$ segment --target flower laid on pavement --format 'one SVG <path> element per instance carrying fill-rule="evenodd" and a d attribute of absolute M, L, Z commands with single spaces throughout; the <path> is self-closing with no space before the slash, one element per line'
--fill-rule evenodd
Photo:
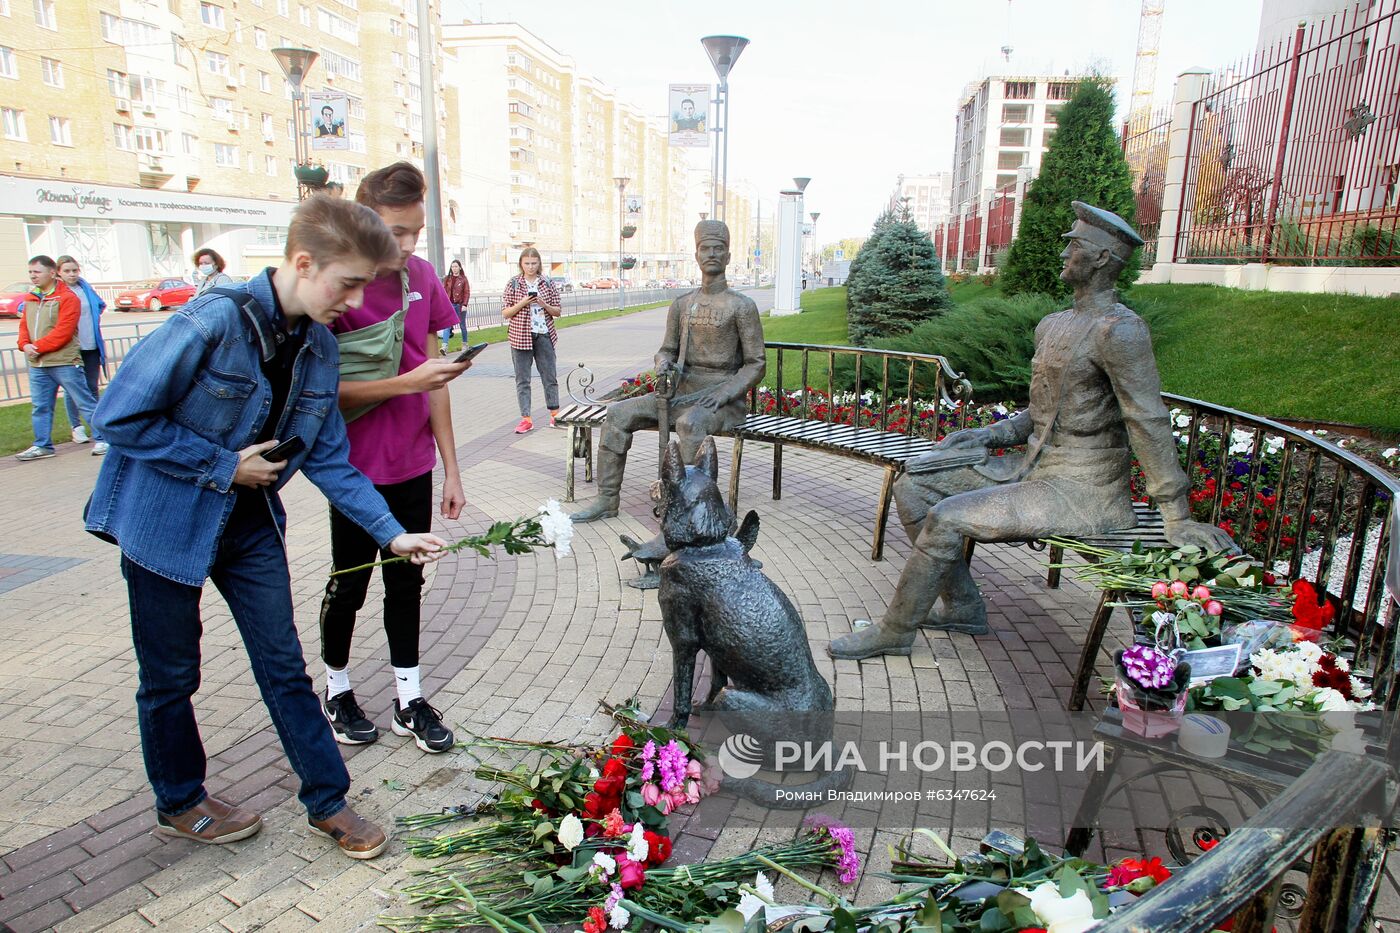
<path fill-rule="evenodd" d="M 539 522 L 544 542 L 548 545 L 554 547 L 556 559 L 561 559 L 571 554 L 571 544 L 574 533 L 573 524 L 568 514 L 564 512 L 558 501 L 551 498 L 539 509 Z"/>
<path fill-rule="evenodd" d="M 763 873 L 759 871 L 752 886 L 753 891 L 745 891 L 740 898 L 736 908 L 743 917 L 746 923 L 767 906 L 773 904 L 775 895 L 773 885 Z"/>

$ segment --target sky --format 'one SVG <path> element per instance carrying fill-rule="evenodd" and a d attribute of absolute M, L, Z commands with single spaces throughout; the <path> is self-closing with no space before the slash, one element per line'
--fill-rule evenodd
<path fill-rule="evenodd" d="M 819 243 L 866 234 L 902 174 L 913 175 L 950 169 L 955 115 L 965 87 L 992 73 L 1076 74 L 1092 68 L 1118 78 L 1120 108 L 1130 95 L 1139 23 L 1140 0 L 803 0 L 713 0 L 689 3 L 655 0 L 444 0 L 444 19 L 520 23 L 636 105 L 658 116 L 665 114 L 667 84 L 716 80 L 699 38 L 711 34 L 741 35 L 752 40 L 730 74 L 729 182 L 747 181 L 757 189 L 767 217 L 793 176 L 810 176 L 805 207 L 822 214 L 815 235 Z M 1254 50 L 1263 0 L 1165 0 L 1157 81 L 1158 103 L 1168 104 L 1175 75 L 1190 67 L 1222 68 Z M 700 165 L 709 165 L 705 151 L 695 151 Z M 1012 46 L 1009 65 L 1000 50 Z"/>

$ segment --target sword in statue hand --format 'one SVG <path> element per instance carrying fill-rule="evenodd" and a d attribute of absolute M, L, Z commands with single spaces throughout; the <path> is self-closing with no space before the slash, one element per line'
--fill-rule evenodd
<path fill-rule="evenodd" d="M 659 445 L 658 478 L 662 476 L 662 469 L 670 438 L 670 406 L 678 389 L 685 361 L 688 339 L 688 314 L 683 310 L 679 324 L 679 344 L 677 358 L 671 367 L 657 372 L 656 387 Z"/>

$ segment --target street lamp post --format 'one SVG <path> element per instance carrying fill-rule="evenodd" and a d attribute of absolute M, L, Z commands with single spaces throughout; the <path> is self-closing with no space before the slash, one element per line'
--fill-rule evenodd
<path fill-rule="evenodd" d="M 816 240 L 815 231 L 820 212 L 810 212 L 812 235 L 811 248 L 813 263 L 812 271 L 814 283 L 818 283 L 820 274 L 820 262 L 818 241 Z"/>
<path fill-rule="evenodd" d="M 720 125 L 713 130 L 722 135 L 722 140 L 718 141 L 712 155 L 712 173 L 711 180 L 712 196 L 711 215 L 722 221 L 727 219 L 727 156 L 729 132 L 728 119 L 729 93 L 727 78 L 738 58 L 750 41 L 745 37 L 717 35 L 702 38 L 701 42 L 709 57 L 719 80 L 718 95 L 715 101 L 717 118 L 722 113 Z"/>
<path fill-rule="evenodd" d="M 307 73 L 320 55 L 316 51 L 298 47 L 277 47 L 271 51 L 292 90 L 294 121 L 294 158 L 298 166 L 306 164 L 310 157 L 310 144 L 304 100 L 303 86 Z M 298 180 L 298 201 L 306 198 L 311 187 Z"/>
<path fill-rule="evenodd" d="M 613 179 L 618 189 L 619 197 L 618 279 L 619 297 L 619 308 L 625 308 L 625 288 L 623 284 L 623 251 L 625 240 L 622 234 L 625 223 L 625 206 L 624 193 L 630 178 L 626 176 L 618 176 Z"/>
<path fill-rule="evenodd" d="M 794 185 L 798 194 L 797 201 L 797 234 L 794 247 L 795 253 L 793 258 L 794 266 L 797 271 L 796 286 L 800 306 L 800 294 L 805 288 L 805 250 L 807 227 L 803 220 L 805 213 L 805 189 L 811 182 L 811 177 L 793 177 Z"/>

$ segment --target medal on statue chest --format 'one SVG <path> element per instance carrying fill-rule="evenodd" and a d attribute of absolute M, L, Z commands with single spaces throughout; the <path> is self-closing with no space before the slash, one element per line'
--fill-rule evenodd
<path fill-rule="evenodd" d="M 694 327 L 707 327 L 712 328 L 720 326 L 723 322 L 726 312 L 725 303 L 712 301 L 709 296 L 703 296 L 696 299 L 692 306 L 689 317 L 688 324 Z"/>

